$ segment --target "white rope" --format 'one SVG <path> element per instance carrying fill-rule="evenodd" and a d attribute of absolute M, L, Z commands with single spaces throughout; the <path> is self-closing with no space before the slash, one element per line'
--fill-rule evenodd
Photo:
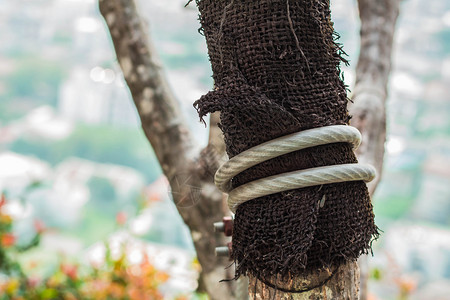
<path fill-rule="evenodd" d="M 334 125 L 306 130 L 278 138 L 261 144 L 247 150 L 230 159 L 219 168 L 215 175 L 215 184 L 220 190 L 226 193 L 231 190 L 231 179 L 243 171 L 260 163 L 279 156 L 295 151 L 315 146 L 341 142 L 346 142 L 351 143 L 355 149 L 360 145 L 361 135 L 359 131 L 354 127 L 343 125 Z"/>
<path fill-rule="evenodd" d="M 363 180 L 367 182 L 372 180 L 375 175 L 375 170 L 371 165 L 355 164 L 343 164 L 320 167 L 302 170 L 280 174 L 257 180 L 251 182 L 238 187 L 229 192 L 228 203 L 230 209 L 234 214 L 239 205 L 247 201 L 264 196 L 290 190 L 313 186 L 350 181 L 356 181 Z"/>
<path fill-rule="evenodd" d="M 344 142 L 350 143 L 356 148 L 360 145 L 361 135 L 356 128 L 344 125 L 334 125 L 307 130 L 275 139 L 259 145 L 247 150 L 232 158 L 219 168 L 215 176 L 215 182 L 219 189 L 229 193 L 228 204 L 231 211 L 235 212 L 239 205 L 252 199 L 284 191 L 318 185 L 342 182 L 363 180 L 367 182 L 372 180 L 375 176 L 375 170 L 372 166 L 359 164 L 345 164 L 320 167 L 280 174 L 257 180 L 243 185 L 231 191 L 231 179 L 238 174 L 247 169 L 267 160 L 295 151 L 311 147 L 333 143 Z"/>

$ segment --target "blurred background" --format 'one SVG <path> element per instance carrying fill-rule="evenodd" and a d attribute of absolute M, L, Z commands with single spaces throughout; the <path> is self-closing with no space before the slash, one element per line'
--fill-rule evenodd
<path fill-rule="evenodd" d="M 168 184 L 140 127 L 140 122 L 114 53 L 111 41 L 95 0 L 0 0 L 0 175 L 0 243 L 0 289 L 4 294 L 0 299 L 18 299 L 11 295 L 26 295 L 16 277 L 23 273 L 43 299 L 52 299 L 60 286 L 69 286 L 67 293 L 93 296 L 92 291 L 106 285 L 118 297 L 125 292 L 104 278 L 119 277 L 132 283 L 141 277 L 150 278 L 149 286 L 155 290 L 155 299 L 190 298 L 196 287 L 199 267 L 189 233 L 171 201 Z M 388 101 L 388 135 L 383 178 L 373 199 L 377 224 L 384 232 L 374 246 L 374 257 L 370 258 L 370 299 L 435 299 L 439 293 L 450 296 L 450 1 L 403 0 L 396 32 Z M 205 40 L 198 32 L 199 25 L 195 5 L 184 7 L 186 0 L 140 1 L 140 11 L 149 22 L 149 31 L 164 64 L 167 76 L 199 144 L 206 144 L 208 132 L 200 122 L 191 104 L 213 87 Z M 350 67 L 343 67 L 346 83 L 352 88 L 359 49 L 359 21 L 356 0 L 332 0 L 332 17 L 350 61 Z"/>

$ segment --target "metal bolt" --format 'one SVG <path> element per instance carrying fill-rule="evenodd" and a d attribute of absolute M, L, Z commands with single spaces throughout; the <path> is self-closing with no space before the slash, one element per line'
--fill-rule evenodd
<path fill-rule="evenodd" d="M 231 258 L 232 244 L 232 242 L 228 242 L 230 243 L 227 243 L 227 246 L 223 246 L 217 247 L 215 249 L 216 256 L 227 257 Z"/>
<path fill-rule="evenodd" d="M 224 222 L 215 222 L 214 225 L 214 231 L 217 232 L 224 232 L 225 228 Z"/>
<path fill-rule="evenodd" d="M 227 246 L 222 246 L 220 247 L 216 247 L 215 250 L 216 256 L 227 257 L 231 256 L 228 254 L 230 254 L 229 250 Z"/>
<path fill-rule="evenodd" d="M 215 222 L 214 224 L 214 228 L 215 232 L 224 232 L 225 236 L 232 236 L 233 232 L 233 222 L 234 224 L 232 217 L 228 216 L 229 217 L 224 217 L 222 222 Z"/>

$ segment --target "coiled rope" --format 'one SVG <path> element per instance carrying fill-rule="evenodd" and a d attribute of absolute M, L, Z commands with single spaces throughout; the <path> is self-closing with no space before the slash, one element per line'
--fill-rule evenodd
<path fill-rule="evenodd" d="M 231 211 L 235 212 L 238 206 L 247 201 L 260 197 L 284 191 L 318 185 L 361 180 L 368 182 L 375 178 L 375 170 L 372 166 L 358 163 L 327 166 L 313 168 L 280 174 L 253 181 L 233 189 L 231 187 L 232 178 L 247 169 L 267 160 L 298 150 L 321 145 L 342 142 L 351 143 L 355 149 L 361 144 L 361 134 L 356 128 L 344 125 L 334 125 L 306 130 L 278 138 L 253 147 L 235 156 L 222 165 L 215 174 L 215 183 L 221 191 L 229 194 L 228 205 Z"/>

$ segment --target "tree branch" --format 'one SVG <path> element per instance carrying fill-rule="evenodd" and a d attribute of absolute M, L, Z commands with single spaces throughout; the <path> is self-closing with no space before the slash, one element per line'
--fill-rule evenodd
<path fill-rule="evenodd" d="M 199 156 L 200 151 L 196 145 L 180 110 L 179 105 L 168 85 L 162 70 L 162 66 L 154 49 L 143 21 L 137 12 L 134 0 L 99 0 L 99 7 L 109 29 L 118 60 L 138 111 L 145 134 L 152 146 L 164 173 L 170 183 L 173 199 L 181 216 L 190 229 L 198 259 L 202 267 L 201 285 L 205 287 L 211 299 L 232 299 L 229 284 L 218 284 L 221 279 L 228 278 L 224 268 L 229 262 L 225 259 L 217 259 L 214 250 L 216 246 L 225 244 L 223 235 L 214 233 L 212 224 L 221 220 L 225 213 L 222 195 L 215 186 L 213 182 L 213 175 L 218 166 L 218 157 L 211 143 Z"/>
<path fill-rule="evenodd" d="M 387 84 L 391 66 L 391 54 L 396 21 L 399 11 L 400 0 L 384 0 L 380 1 L 358 0 L 361 23 L 361 38 L 360 53 L 356 71 L 356 81 L 352 99 L 354 103 L 348 106 L 352 117 L 351 124 L 359 129 L 363 136 L 362 143 L 357 152 L 358 160 L 363 163 L 373 164 L 377 171 L 377 178 L 368 184 L 370 194 L 373 194 L 381 178 L 384 152 L 384 145 L 386 138 L 386 120 L 385 105 L 387 94 Z"/>
<path fill-rule="evenodd" d="M 400 0 L 384 0 L 380 1 L 358 0 L 361 28 L 360 34 L 361 38 L 360 53 L 356 71 L 356 82 L 353 97 L 354 104 L 349 106 L 350 113 L 353 117 L 350 123 L 361 131 L 363 137 L 361 145 L 357 151 L 358 160 L 363 163 L 373 164 L 377 171 L 377 177 L 368 186 L 370 195 L 373 196 L 382 174 L 384 151 L 384 146 L 386 138 L 386 111 L 387 85 L 391 67 L 392 48 L 396 22 L 399 12 L 399 6 Z M 367 285 L 369 270 L 367 256 L 363 256 L 358 259 L 361 273 L 360 280 L 360 300 L 367 300 L 368 289 Z"/>

